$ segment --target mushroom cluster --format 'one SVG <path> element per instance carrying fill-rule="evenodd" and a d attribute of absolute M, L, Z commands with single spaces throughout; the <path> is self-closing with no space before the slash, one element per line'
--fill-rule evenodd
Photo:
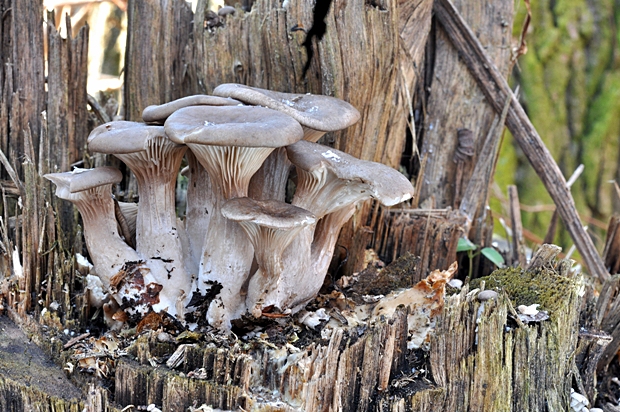
<path fill-rule="evenodd" d="M 389 206 L 410 199 L 414 190 L 408 179 L 395 170 L 380 164 L 361 160 L 315 142 L 325 133 L 346 128 L 359 120 L 359 112 L 346 102 L 328 96 L 280 93 L 236 84 L 223 84 L 214 90 L 215 96 L 191 96 L 161 105 L 147 107 L 143 112 L 143 122 L 114 121 L 97 127 L 88 138 L 89 151 L 115 155 L 133 172 L 138 183 L 139 199 L 137 205 L 119 203 L 114 198 L 111 188 L 123 178 L 118 170 L 106 167 L 45 175 L 57 186 L 56 195 L 75 204 L 82 216 L 86 243 L 96 273 L 110 297 L 124 313 L 137 319 L 151 311 L 164 311 L 183 322 L 199 313 L 214 327 L 228 331 L 233 320 L 245 315 L 260 317 L 267 310 L 293 314 L 316 296 L 326 275 L 340 229 L 353 214 L 358 203 L 372 197 Z M 175 191 L 177 177 L 184 158 L 189 166 L 185 216 L 181 219 L 176 216 Z M 289 204 L 285 201 L 288 182 L 293 179 L 296 190 Z"/>

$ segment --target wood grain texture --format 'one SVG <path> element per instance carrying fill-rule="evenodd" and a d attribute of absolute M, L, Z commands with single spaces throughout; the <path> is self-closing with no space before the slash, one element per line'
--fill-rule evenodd
<path fill-rule="evenodd" d="M 495 110 L 487 101 L 483 92 L 479 87 L 442 28 L 438 27 L 435 33 L 435 43 L 432 76 L 432 83 L 426 86 L 430 89 L 422 139 L 421 157 L 426 159 L 422 188 L 419 198 L 420 203 L 432 197 L 435 208 L 442 208 L 460 203 L 460 194 L 455 192 L 456 187 L 457 165 L 453 158 L 457 145 L 457 129 L 468 129 L 472 131 L 475 139 L 475 155 L 463 164 L 461 187 L 466 187 L 472 175 L 495 116 Z M 512 66 L 511 57 L 513 2 L 509 1 L 472 3 L 464 1 L 455 1 L 455 7 L 462 13 L 464 19 L 474 32 L 503 77 L 507 77 Z M 479 201 L 475 209 L 480 210 L 486 202 L 486 194 L 478 192 Z M 486 176 L 487 186 L 491 176 Z M 499 135 L 501 128 L 494 133 Z"/>
<path fill-rule="evenodd" d="M 401 99 L 400 79 L 403 75 L 400 68 L 401 58 L 399 23 L 400 14 L 398 2 L 386 1 L 376 6 L 370 6 L 363 0 L 346 1 L 335 0 L 326 19 L 328 29 L 322 41 L 315 45 L 316 53 L 307 77 L 300 78 L 306 57 L 302 46 L 305 36 L 304 31 L 290 31 L 295 25 L 308 28 L 312 25 L 312 10 L 303 2 L 292 2 L 284 9 L 280 0 L 260 0 L 255 2 L 251 12 L 238 11 L 233 15 L 227 16 L 223 26 L 206 30 L 205 3 L 199 1 L 193 23 L 193 37 L 189 44 L 185 61 L 190 62 L 187 73 L 194 93 L 210 93 L 218 84 L 233 82 L 285 92 L 301 93 L 310 92 L 334 96 L 349 102 L 361 112 L 362 120 L 346 130 L 326 135 L 321 141 L 360 158 L 381 162 L 394 167 L 398 167 L 405 139 L 406 114 L 402 109 L 403 105 L 393 105 L 396 99 Z M 419 44 L 425 35 L 424 30 L 430 23 L 430 2 L 421 2 L 427 15 L 408 22 L 406 35 L 410 37 L 417 33 L 415 44 Z M 411 24 L 415 20 L 421 22 L 420 29 L 414 30 Z"/>
<path fill-rule="evenodd" d="M 183 91 L 182 85 L 187 63 L 183 61 L 182 55 L 191 31 L 191 9 L 185 1 L 150 0 L 128 2 L 127 15 L 128 25 L 124 72 L 124 120 L 141 121 L 142 110 L 149 105 L 162 104 L 186 95 Z"/>

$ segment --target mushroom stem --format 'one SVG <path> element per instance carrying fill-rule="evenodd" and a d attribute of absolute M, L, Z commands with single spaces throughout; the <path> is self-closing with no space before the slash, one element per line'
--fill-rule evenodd
<path fill-rule="evenodd" d="M 286 187 L 289 175 L 292 165 L 287 156 L 285 148 L 278 148 L 269 155 L 261 167 L 252 178 L 249 187 L 249 197 L 259 200 L 273 200 L 284 201 L 286 194 Z"/>
<path fill-rule="evenodd" d="M 186 143 L 205 169 L 212 178 L 213 192 L 215 196 L 209 229 L 202 251 L 197 288 L 204 295 L 214 281 L 222 285 L 222 291 L 210 306 L 207 315 L 208 323 L 218 328 L 230 329 L 230 320 L 240 317 L 245 311 L 245 298 L 242 294 L 241 288 L 247 281 L 253 257 L 253 247 L 242 227 L 236 222 L 225 218 L 221 213 L 222 203 L 229 199 L 247 196 L 248 186 L 252 176 L 273 148 L 245 148 L 233 146 L 221 146 Z"/>
<path fill-rule="evenodd" d="M 306 299 L 314 297 L 321 287 L 330 265 L 341 229 L 346 224 L 356 211 L 356 204 L 352 204 L 339 210 L 325 216 L 317 223 L 311 250 L 313 271 L 314 276 L 307 279 L 304 278 L 305 283 L 309 285 L 308 290 L 312 291 Z"/>
<path fill-rule="evenodd" d="M 117 222 L 115 216 L 114 203 L 110 190 L 111 185 L 105 185 L 88 190 L 80 200 L 72 200 L 81 214 L 84 226 L 84 237 L 97 274 L 102 281 L 105 288 L 109 291 L 110 279 L 121 269 L 125 262 L 130 261 L 136 262 L 141 260 L 136 251 L 126 244 L 120 236 L 117 229 Z"/>
<path fill-rule="evenodd" d="M 176 178 L 184 152 L 187 148 L 170 143 L 163 135 L 151 138 L 147 140 L 145 151 L 129 154 L 114 154 L 121 160 L 130 167 L 138 182 L 140 198 L 138 205 L 138 218 L 136 224 L 136 236 L 137 250 L 147 258 L 156 258 L 181 260 L 182 254 L 176 227 L 177 223 L 175 211 L 175 190 Z"/>
<path fill-rule="evenodd" d="M 222 214 L 227 218 L 238 223 L 244 229 L 253 245 L 258 269 L 249 279 L 246 303 L 250 312 L 255 317 L 261 316 L 265 300 L 269 293 L 276 289 L 283 270 L 282 253 L 295 237 L 303 228 L 316 222 L 315 217 L 308 211 L 286 203 L 274 200 L 268 200 L 264 201 L 247 198 L 237 198 L 228 201 L 222 208 Z"/>
<path fill-rule="evenodd" d="M 185 225 L 188 240 L 189 250 L 188 260 L 191 262 L 187 265 L 191 273 L 198 273 L 200 262 L 214 207 L 215 197 L 212 186 L 210 176 L 200 163 L 192 152 L 188 151 L 185 155 L 188 162 L 189 170 L 189 181 L 187 191 L 187 199 Z"/>
<path fill-rule="evenodd" d="M 83 171 L 48 174 L 44 176 L 57 186 L 56 195 L 75 204 L 81 214 L 84 226 L 84 237 L 96 272 L 106 290 L 131 314 L 137 313 L 144 314 L 149 308 L 144 298 L 149 296 L 149 291 L 155 284 L 155 280 L 136 251 L 127 245 L 118 233 L 114 202 L 111 192 L 112 183 L 121 181 L 122 175 L 118 170 L 108 167 Z M 151 292 L 150 296 L 158 297 Z M 132 266 L 129 274 L 128 266 Z"/>

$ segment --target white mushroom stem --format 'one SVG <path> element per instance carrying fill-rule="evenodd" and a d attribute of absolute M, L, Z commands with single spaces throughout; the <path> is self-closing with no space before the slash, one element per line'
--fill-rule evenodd
<path fill-rule="evenodd" d="M 252 178 L 249 187 L 249 197 L 259 200 L 272 200 L 285 201 L 286 187 L 290 171 L 292 165 L 287 156 L 285 148 L 278 148 L 269 155 L 261 167 Z"/>
<path fill-rule="evenodd" d="M 253 247 L 243 229 L 238 223 L 225 218 L 221 213 L 221 207 L 224 201 L 238 197 L 246 197 L 250 178 L 274 148 L 221 146 L 186 143 L 211 177 L 215 199 L 209 225 L 209 231 L 203 249 L 200 265 L 198 289 L 203 295 L 207 290 L 209 285 L 215 282 L 222 284 L 222 289 L 216 300 L 211 304 L 207 314 L 207 321 L 217 328 L 230 329 L 230 320 L 240 317 L 245 311 L 245 298 L 242 294 L 241 288 L 247 281 L 253 257 Z"/>
<path fill-rule="evenodd" d="M 176 315 L 177 297 L 182 296 L 188 297 L 191 286 L 191 275 L 185 266 L 187 261 L 184 257 L 175 209 L 175 190 L 176 178 L 186 147 L 170 142 L 163 134 L 147 138 L 145 145 L 145 150 L 132 153 L 114 154 L 132 170 L 138 182 L 140 198 L 138 205 L 138 214 L 136 224 L 136 248 L 143 258 L 152 261 L 153 275 L 164 288 L 160 294 L 162 305 L 168 305 L 167 310 L 171 315 Z"/>
<path fill-rule="evenodd" d="M 148 308 L 141 297 L 147 292 L 146 287 L 156 281 L 150 276 L 150 271 L 145 265 L 138 253 L 126 244 L 117 231 L 117 222 L 115 218 L 114 203 L 111 192 L 112 183 L 107 183 L 82 190 L 78 187 L 71 191 L 72 183 L 75 188 L 76 176 L 83 181 L 86 176 L 77 176 L 82 173 L 101 176 L 106 172 L 113 173 L 111 168 L 102 168 L 82 172 L 49 174 L 44 176 L 57 185 L 56 194 L 59 198 L 72 202 L 78 209 L 82 217 L 84 228 L 84 237 L 97 275 L 101 280 L 105 290 L 110 292 L 118 302 L 131 309 L 132 313 L 146 313 Z M 131 276 L 126 275 L 127 262 L 132 262 L 133 272 Z M 119 182 L 122 175 L 117 171 Z"/>
<path fill-rule="evenodd" d="M 185 225 L 185 229 L 187 234 L 189 255 L 188 267 L 191 273 L 199 274 L 199 266 L 210 223 L 211 217 L 213 213 L 215 199 L 210 177 L 207 172 L 199 162 L 191 151 L 186 152 L 189 169 L 189 179 L 187 191 L 187 197 Z"/>
<path fill-rule="evenodd" d="M 288 158 L 285 148 L 279 148 L 272 152 L 251 180 L 249 188 L 249 197 L 259 200 L 274 200 L 285 201 L 288 179 L 292 166 L 292 164 Z M 312 142 L 317 142 L 326 132 L 316 130 L 306 127 L 302 127 L 304 132 L 304 140 Z"/>
<path fill-rule="evenodd" d="M 315 217 L 308 211 L 286 203 L 274 200 L 261 201 L 248 198 L 237 198 L 229 201 L 222 207 L 222 214 L 230 220 L 237 221 L 246 232 L 253 245 L 258 269 L 251 277 L 249 281 L 246 303 L 250 312 L 255 317 L 261 316 L 266 296 L 276 289 L 283 270 L 282 253 L 299 232 L 305 227 L 315 223 Z"/>
<path fill-rule="evenodd" d="M 104 185 L 85 191 L 71 194 L 71 202 L 75 204 L 81 214 L 84 226 L 84 237 L 97 274 L 102 281 L 105 288 L 109 291 L 110 279 L 119 272 L 125 262 L 134 262 L 142 260 L 138 254 L 125 243 L 118 233 L 114 210 L 114 204 L 111 192 L 111 185 Z"/>
<path fill-rule="evenodd" d="M 283 260 L 284 272 L 277 290 L 265 298 L 265 305 L 274 305 L 281 309 L 291 308 L 295 311 L 300 308 L 317 295 L 322 286 L 333 256 L 335 246 L 340 232 L 345 223 L 352 217 L 356 209 L 355 202 L 323 217 L 317 224 L 306 227 L 297 235 L 283 254 Z"/>
<path fill-rule="evenodd" d="M 182 255 L 176 230 L 175 195 L 176 176 L 186 148 L 175 144 L 169 141 L 163 135 L 147 139 L 145 150 L 139 152 L 127 154 L 114 154 L 130 168 L 136 177 L 139 189 L 138 215 L 136 223 L 136 236 L 137 250 L 147 258 L 180 259 Z"/>
<path fill-rule="evenodd" d="M 104 286 L 105 290 L 109 290 L 110 279 L 119 272 L 126 261 L 138 261 L 142 259 L 132 248 L 127 245 L 119 235 L 115 218 L 114 203 L 111 191 L 112 183 L 107 184 L 72 193 L 70 189 L 70 183 L 78 173 L 55 173 L 44 176 L 57 186 L 56 193 L 58 197 L 69 201 L 76 206 L 82 217 L 84 228 L 84 237 L 96 271 Z"/>
<path fill-rule="evenodd" d="M 314 235 L 311 254 L 314 277 L 305 278 L 302 280 L 305 285 L 309 285 L 305 289 L 310 291 L 310 294 L 306 296 L 306 299 L 316 296 L 322 285 L 332 259 L 335 247 L 341 230 L 345 223 L 347 223 L 356 211 L 356 204 L 352 204 L 325 216 L 317 223 Z"/>
<path fill-rule="evenodd" d="M 301 228 L 283 230 L 263 227 L 253 224 L 245 222 L 240 222 L 251 240 L 254 247 L 256 260 L 259 267 L 257 271 L 251 276 L 248 286 L 248 291 L 246 299 L 246 303 L 250 312 L 255 317 L 260 317 L 265 300 L 268 293 L 274 290 L 278 284 L 284 268 L 282 261 L 282 252 Z"/>

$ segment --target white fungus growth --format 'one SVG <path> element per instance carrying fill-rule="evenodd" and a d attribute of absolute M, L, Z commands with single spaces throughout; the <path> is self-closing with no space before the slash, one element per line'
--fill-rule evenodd
<path fill-rule="evenodd" d="M 97 127 L 88 138 L 90 151 L 113 154 L 131 169 L 138 181 L 139 201 L 136 207 L 117 204 L 112 194 L 114 186 L 123 179 L 119 170 L 108 167 L 45 175 L 57 185 L 56 196 L 73 202 L 82 214 L 85 239 L 92 265 L 81 255 L 76 256 L 78 265 L 84 268 L 92 305 L 102 306 L 108 317 L 123 314 L 133 322 L 150 311 L 166 312 L 194 329 L 206 323 L 225 331 L 230 330 L 232 320 L 251 315 L 256 317 L 294 314 L 316 295 L 326 275 L 341 227 L 351 218 L 359 202 L 373 198 L 388 206 L 410 199 L 414 190 L 409 180 L 397 171 L 381 164 L 360 160 L 344 153 L 315 143 L 323 134 L 348 128 L 360 119 L 360 113 L 347 102 L 328 96 L 282 93 L 235 84 L 223 84 L 214 89 L 214 96 L 197 95 L 146 108 L 142 114 L 146 123 L 115 121 Z M 189 182 L 186 211 L 180 220 L 176 215 L 175 188 L 184 155 L 187 166 L 185 173 Z M 304 316 L 303 321 L 310 329 L 331 318 L 323 309 Z M 287 181 L 293 167 L 297 173 L 297 187 L 292 203 L 285 203 Z M 13 253 L 13 272 L 19 277 L 23 273 L 16 249 Z M 194 303 L 206 301 L 207 307 Z"/>

